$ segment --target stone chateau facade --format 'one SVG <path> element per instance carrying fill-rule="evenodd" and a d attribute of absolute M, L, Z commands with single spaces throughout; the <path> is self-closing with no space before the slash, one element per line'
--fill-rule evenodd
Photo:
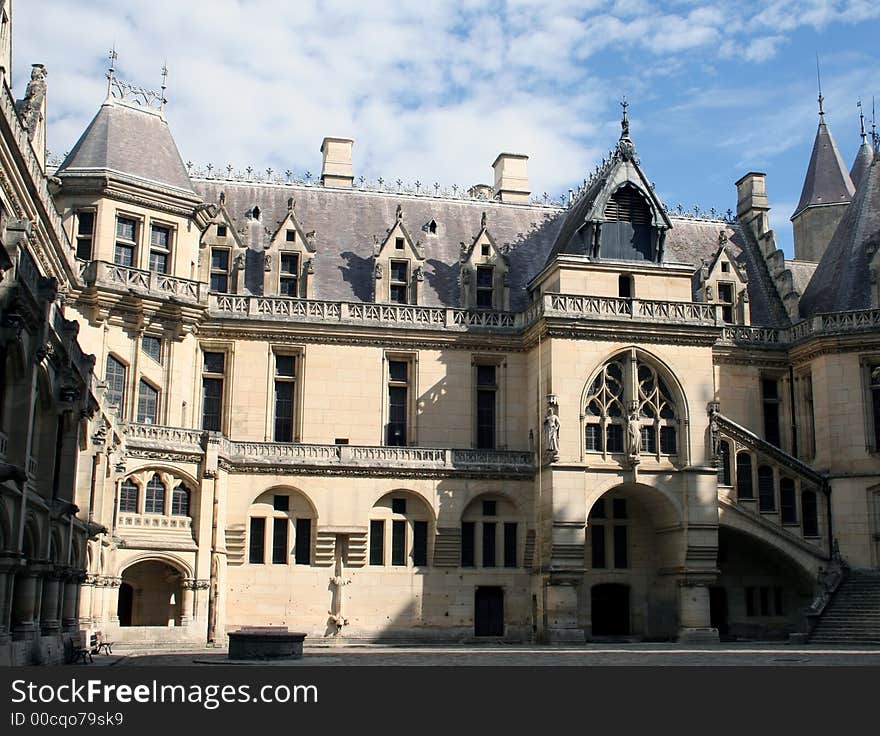
<path fill-rule="evenodd" d="M 612 637 L 689 641 L 805 635 L 854 572 L 868 576 L 880 566 L 880 304 L 876 275 L 880 232 L 880 173 L 874 140 L 865 134 L 853 172 L 846 170 L 822 115 L 801 201 L 793 217 L 796 260 L 785 260 L 769 227 L 764 173 L 749 172 L 736 183 L 736 215 L 719 218 L 671 212 L 660 203 L 642 167 L 624 110 L 620 140 L 566 203 L 532 199 L 525 155 L 501 153 L 493 163 L 494 183 L 463 190 L 364 182 L 353 167 L 351 138 L 324 138 L 320 180 L 195 169 L 183 163 L 166 120 L 163 96 L 124 84 L 111 68 L 107 96 L 73 150 L 55 167 L 45 161 L 47 69 L 37 64 L 20 101 L 10 91 L 11 2 L 0 3 L 0 591 L 0 663 L 59 662 L 72 638 L 100 630 L 116 642 L 225 643 L 225 633 L 244 625 L 277 626 L 342 639 L 580 641 Z"/>

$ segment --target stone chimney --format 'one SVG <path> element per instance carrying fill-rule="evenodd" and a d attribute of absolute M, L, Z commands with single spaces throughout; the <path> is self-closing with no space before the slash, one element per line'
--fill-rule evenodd
<path fill-rule="evenodd" d="M 769 230 L 769 224 L 768 213 L 770 208 L 767 199 L 765 182 L 766 174 L 758 172 L 749 172 L 736 182 L 737 192 L 737 219 L 743 225 L 751 228 L 756 237 L 760 237 Z"/>
<path fill-rule="evenodd" d="M 320 148 L 323 157 L 322 166 L 321 181 L 324 186 L 342 188 L 351 188 L 353 183 L 352 155 L 353 139 L 337 137 L 325 137 Z"/>
<path fill-rule="evenodd" d="M 523 204 L 528 204 L 530 192 L 527 169 L 528 156 L 520 154 L 508 153 L 500 153 L 492 164 L 494 171 L 494 183 L 495 195 L 501 202 Z"/>

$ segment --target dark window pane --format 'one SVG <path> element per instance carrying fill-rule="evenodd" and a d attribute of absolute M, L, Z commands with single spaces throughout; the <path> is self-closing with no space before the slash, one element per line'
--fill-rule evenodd
<path fill-rule="evenodd" d="M 731 283 L 718 283 L 718 297 L 719 301 L 728 304 L 733 302 L 733 288 Z"/>
<path fill-rule="evenodd" d="M 493 500 L 484 500 L 482 503 L 482 512 L 484 516 L 495 516 L 497 513 L 497 502 Z"/>
<path fill-rule="evenodd" d="M 168 256 L 167 254 L 154 251 L 150 251 L 149 266 L 150 271 L 160 274 L 168 274 Z"/>
<path fill-rule="evenodd" d="M 797 519 L 796 498 L 795 485 L 793 480 L 789 478 L 782 478 L 780 481 L 780 520 L 782 524 L 797 524 Z"/>
<path fill-rule="evenodd" d="M 595 502 L 590 511 L 589 515 L 590 519 L 602 519 L 606 518 L 605 502 L 605 498 L 600 498 Z"/>
<path fill-rule="evenodd" d="M 596 569 L 602 569 L 606 568 L 606 556 L 605 527 L 602 525 L 590 526 L 591 539 L 592 567 Z"/>
<path fill-rule="evenodd" d="M 77 237 L 76 242 L 76 258 L 83 260 L 92 260 L 92 248 L 93 242 L 92 237 Z"/>
<path fill-rule="evenodd" d="M 650 425 L 645 425 L 641 427 L 641 436 L 642 452 L 653 454 L 656 453 L 656 427 L 652 424 Z"/>
<path fill-rule="evenodd" d="M 221 431 L 221 419 L 222 403 L 223 383 L 222 379 L 205 377 L 203 380 L 203 416 L 202 429 L 212 431 Z"/>
<path fill-rule="evenodd" d="M 370 525 L 370 565 L 375 565 L 379 566 L 384 565 L 384 534 L 385 522 L 382 520 L 371 520 Z"/>
<path fill-rule="evenodd" d="M 495 447 L 495 390 L 477 390 L 477 448 L 490 449 Z"/>
<path fill-rule="evenodd" d="M 628 567 L 628 528 L 625 526 L 614 526 L 614 567 L 620 569 Z"/>
<path fill-rule="evenodd" d="M 819 537 L 817 494 L 810 490 L 802 492 L 801 496 L 803 535 L 809 537 Z"/>
<path fill-rule="evenodd" d="M 718 483 L 721 485 L 731 485 L 730 448 L 730 443 L 722 439 L 719 444 L 719 470 Z"/>
<path fill-rule="evenodd" d="M 296 236 L 296 231 L 291 229 L 287 229 L 289 230 L 286 230 L 286 242 L 295 242 Z"/>
<path fill-rule="evenodd" d="M 753 587 L 746 587 L 745 590 L 746 616 L 756 616 L 756 589 Z"/>
<path fill-rule="evenodd" d="M 405 446 L 407 442 L 407 397 L 408 391 L 406 387 L 396 386 L 389 386 L 389 419 L 387 430 L 386 444 L 393 446 Z"/>
<path fill-rule="evenodd" d="M 780 441 L 780 426 L 778 392 L 778 384 L 776 380 L 772 379 L 762 379 L 762 390 L 764 421 L 764 428 L 765 440 L 779 447 Z"/>
<path fill-rule="evenodd" d="M 264 564 L 265 525 L 265 518 L 259 518 L 255 517 L 250 520 L 249 560 L 249 564 Z"/>
<path fill-rule="evenodd" d="M 483 309 L 493 309 L 493 294 L 491 290 L 482 289 L 478 289 L 476 293 L 476 307 Z"/>
<path fill-rule="evenodd" d="M 290 497 L 287 495 L 273 495 L 273 509 L 276 511 L 282 511 L 286 512 L 289 511 L 289 507 Z"/>
<path fill-rule="evenodd" d="M 132 267 L 134 260 L 134 250 L 133 246 L 124 245 L 116 243 L 114 253 L 114 264 L 127 267 Z"/>
<path fill-rule="evenodd" d="M 173 489 L 171 515 L 188 516 L 190 507 L 190 492 L 184 487 L 179 485 Z"/>
<path fill-rule="evenodd" d="M 597 424 L 587 424 L 585 428 L 585 433 L 586 449 L 589 451 L 602 451 L 602 438 L 601 425 Z"/>
<path fill-rule="evenodd" d="M 625 498 L 616 498 L 612 500 L 612 505 L 613 517 L 616 519 L 624 519 L 628 518 L 627 513 L 627 503 Z"/>
<path fill-rule="evenodd" d="M 496 366 L 492 365 L 477 365 L 477 385 L 487 387 L 496 387 Z"/>
<path fill-rule="evenodd" d="M 392 498 L 392 513 L 402 515 L 406 514 L 406 498 Z"/>
<path fill-rule="evenodd" d="M 407 287 L 404 285 L 392 285 L 390 288 L 390 299 L 391 303 L 400 304 L 408 304 Z"/>
<path fill-rule="evenodd" d="M 510 568 L 517 567 L 517 522 L 504 522 L 504 567 Z"/>
<path fill-rule="evenodd" d="M 272 564 L 286 564 L 288 555 L 288 534 L 289 520 L 286 518 L 274 518 L 273 524 Z"/>
<path fill-rule="evenodd" d="M 210 291 L 224 293 L 228 293 L 228 277 L 224 274 L 211 274 L 210 279 Z"/>
<path fill-rule="evenodd" d="M 475 522 L 462 522 L 461 529 L 461 567 L 475 567 Z"/>
<path fill-rule="evenodd" d="M 392 565 L 397 566 L 402 566 L 406 564 L 406 521 L 394 520 L 392 523 Z"/>
<path fill-rule="evenodd" d="M 165 508 L 165 488 L 158 476 L 154 475 L 147 485 L 145 491 L 145 513 L 160 514 L 164 514 Z"/>
<path fill-rule="evenodd" d="M 122 513 L 138 513 L 138 486 L 131 481 L 125 481 L 121 486 L 120 490 L 119 511 Z"/>
<path fill-rule="evenodd" d="M 408 263 L 405 261 L 391 261 L 390 268 L 390 277 L 392 282 L 406 282 L 407 280 Z"/>
<path fill-rule="evenodd" d="M 125 366 L 111 355 L 107 359 L 105 374 L 105 380 L 107 387 L 105 398 L 108 404 L 118 407 L 120 416 L 122 415 L 125 380 Z"/>
<path fill-rule="evenodd" d="M 298 255 L 294 254 L 282 254 L 280 260 L 280 270 L 282 274 L 298 274 Z"/>
<path fill-rule="evenodd" d="M 677 453 L 677 437 L 676 428 L 673 426 L 660 426 L 660 450 L 662 454 L 673 455 Z"/>
<path fill-rule="evenodd" d="M 478 267 L 476 275 L 476 284 L 478 288 L 491 288 L 493 284 L 493 268 L 489 267 Z"/>
<path fill-rule="evenodd" d="M 747 453 L 742 452 L 737 454 L 736 462 L 737 464 L 737 494 L 739 499 L 754 499 L 752 472 L 752 463 L 751 456 Z"/>
<path fill-rule="evenodd" d="M 766 616 L 770 615 L 769 594 L 769 588 L 765 586 L 761 586 L 759 589 L 760 599 L 760 613 L 762 616 Z"/>
<path fill-rule="evenodd" d="M 222 238 L 227 236 L 227 226 L 225 225 L 217 225 L 217 237 L 218 237 Z"/>
<path fill-rule="evenodd" d="M 155 424 L 157 420 L 158 400 L 158 391 L 142 379 L 139 383 L 137 417 L 137 422 Z"/>
<path fill-rule="evenodd" d="M 623 427 L 618 424 L 608 424 L 606 428 L 606 448 L 609 453 L 621 453 L 624 451 L 623 442 Z"/>
<path fill-rule="evenodd" d="M 275 417 L 274 438 L 276 442 L 292 442 L 294 437 L 294 392 L 295 384 L 290 381 L 275 381 Z"/>
<path fill-rule="evenodd" d="M 117 218 L 116 237 L 122 239 L 133 241 L 135 238 L 135 234 L 136 222 L 131 219 L 119 217 Z"/>
<path fill-rule="evenodd" d="M 764 400 L 778 399 L 778 382 L 774 379 L 762 379 L 762 396 Z"/>
<path fill-rule="evenodd" d="M 280 296 L 297 297 L 298 295 L 298 288 L 297 279 L 293 277 L 281 277 L 279 288 Z"/>
<path fill-rule="evenodd" d="M 405 361 L 389 361 L 389 380 L 393 382 L 399 382 L 406 383 L 408 379 L 408 363 Z"/>
<path fill-rule="evenodd" d="M 204 372 L 207 373 L 221 374 L 224 372 L 225 354 L 221 352 L 204 352 Z"/>
<path fill-rule="evenodd" d="M 767 466 L 760 466 L 758 470 L 759 510 L 762 512 L 769 512 L 775 510 L 776 504 L 775 495 L 775 484 L 772 467 Z"/>
<path fill-rule="evenodd" d="M 783 598 L 783 589 L 777 586 L 773 588 L 774 602 L 774 614 L 778 616 L 784 615 Z"/>
<path fill-rule="evenodd" d="M 160 338 L 149 336 L 144 336 L 142 339 L 142 348 L 145 354 L 152 358 L 156 363 L 161 363 L 161 350 L 162 344 Z"/>
<path fill-rule="evenodd" d="M 628 275 L 619 275 L 619 297 L 624 298 L 632 298 L 632 285 L 633 284 L 632 277 Z"/>
<path fill-rule="evenodd" d="M 211 270 L 229 271 L 228 270 L 230 250 L 223 248 L 225 249 L 211 249 Z"/>
<path fill-rule="evenodd" d="M 424 521 L 415 521 L 413 524 L 413 546 L 412 557 L 414 566 L 426 566 L 428 553 L 427 550 L 427 540 L 428 524 Z"/>
<path fill-rule="evenodd" d="M 302 565 L 310 565 L 311 561 L 311 519 L 307 518 L 300 518 L 296 520 L 295 559 L 295 564 Z"/>
<path fill-rule="evenodd" d="M 92 236 L 94 232 L 94 223 L 95 213 L 88 211 L 81 211 L 77 213 L 77 235 L 84 236 Z"/>
<path fill-rule="evenodd" d="M 168 249 L 170 242 L 170 232 L 169 228 L 153 225 L 151 229 L 151 245 L 164 249 Z"/>
<path fill-rule="evenodd" d="M 295 373 L 295 357 L 290 355 L 276 355 L 276 375 L 286 377 L 294 377 Z"/>
<path fill-rule="evenodd" d="M 492 522 L 482 522 L 482 563 L 483 567 L 496 567 L 496 524 Z"/>

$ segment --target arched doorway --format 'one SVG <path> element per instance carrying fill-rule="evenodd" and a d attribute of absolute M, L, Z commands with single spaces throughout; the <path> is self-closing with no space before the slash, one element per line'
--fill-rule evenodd
<path fill-rule="evenodd" d="M 123 616 L 129 621 L 128 626 L 175 626 L 180 625 L 183 575 L 178 569 L 167 562 L 159 560 L 146 560 L 134 564 L 123 571 L 117 613 L 122 626 Z M 130 592 L 122 593 L 126 586 Z"/>
<path fill-rule="evenodd" d="M 591 590 L 592 634 L 596 636 L 628 636 L 630 632 L 630 589 L 628 585 L 615 583 L 604 583 L 593 586 Z"/>

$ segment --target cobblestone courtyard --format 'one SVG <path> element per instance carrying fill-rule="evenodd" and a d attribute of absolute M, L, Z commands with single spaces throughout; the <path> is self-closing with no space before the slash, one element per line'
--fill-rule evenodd
<path fill-rule="evenodd" d="M 467 646 L 306 646 L 303 659 L 275 664 L 281 666 L 530 666 L 781 666 L 792 667 L 815 666 L 880 666 L 880 647 L 826 647 L 802 645 L 743 643 L 712 646 L 684 646 L 676 644 L 595 644 L 560 647 L 493 645 Z M 205 649 L 185 651 L 118 650 L 111 656 L 95 656 L 94 665 L 149 666 L 175 666 L 227 664 L 225 651 Z"/>

